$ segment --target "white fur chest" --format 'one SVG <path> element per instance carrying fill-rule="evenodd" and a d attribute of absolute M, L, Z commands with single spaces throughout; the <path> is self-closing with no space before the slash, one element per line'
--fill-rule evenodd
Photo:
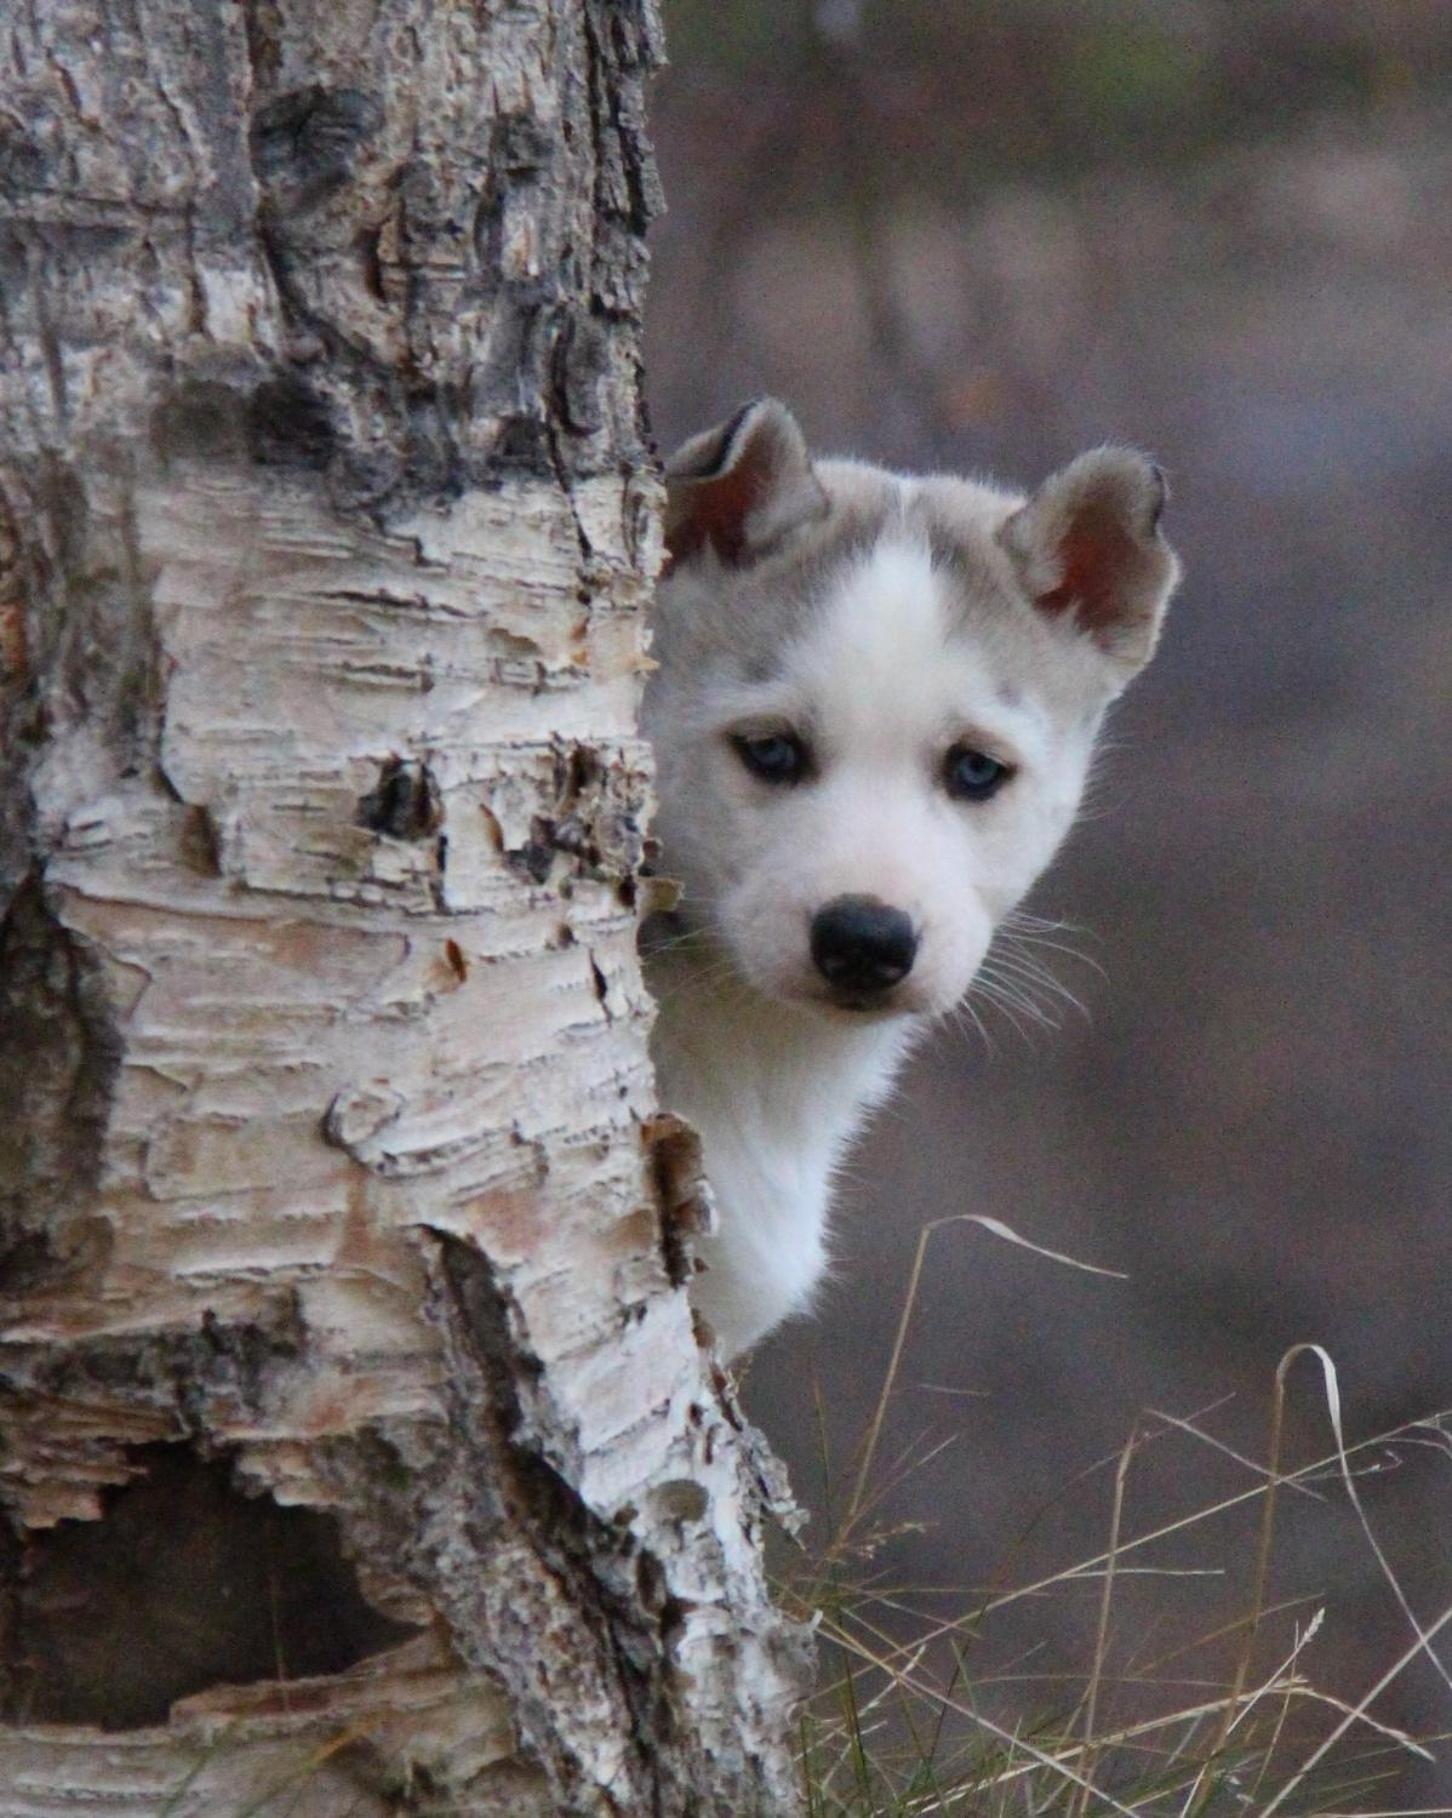
<path fill-rule="evenodd" d="M 844 1026 L 758 999 L 738 986 L 711 981 L 709 967 L 667 956 L 651 963 L 651 985 L 666 1006 L 652 1043 L 663 1102 L 697 1128 L 718 1214 L 718 1231 L 700 1246 L 707 1269 L 693 1297 L 714 1329 L 724 1356 L 736 1356 L 791 1314 L 805 1311 L 828 1266 L 826 1219 L 834 1171 L 868 1107 L 886 1092 L 908 1038 L 902 1025 Z"/>

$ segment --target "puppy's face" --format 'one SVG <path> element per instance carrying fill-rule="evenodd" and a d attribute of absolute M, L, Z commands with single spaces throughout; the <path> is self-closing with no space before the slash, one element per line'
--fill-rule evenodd
<path fill-rule="evenodd" d="M 741 977 L 761 994 L 842 1017 L 925 1015 L 949 1010 L 967 991 L 996 927 L 1041 871 L 1074 818 L 1103 709 L 1150 652 L 1177 566 L 1157 532 L 1162 483 L 1141 457 L 1109 450 L 1082 459 L 1028 502 L 956 479 L 907 480 L 848 463 L 810 463 L 791 417 L 768 402 L 687 447 L 672 465 L 668 539 L 674 563 L 661 591 L 656 672 L 647 694 L 646 726 L 656 748 L 663 868 L 684 882 L 687 921 L 713 935 Z"/>

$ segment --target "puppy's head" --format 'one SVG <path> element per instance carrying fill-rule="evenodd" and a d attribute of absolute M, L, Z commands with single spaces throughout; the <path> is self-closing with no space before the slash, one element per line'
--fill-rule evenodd
<path fill-rule="evenodd" d="M 656 750 L 664 868 L 684 882 L 686 916 L 716 938 L 743 979 L 762 994 L 836 1015 L 921 1015 L 947 1011 L 966 992 L 997 926 L 1042 870 L 1074 818 L 1103 710 L 1151 655 L 1179 565 L 1160 533 L 1164 480 L 1143 455 L 1110 447 L 1079 457 L 1027 499 L 957 478 L 904 478 L 852 462 L 814 462 L 790 413 L 766 399 L 688 443 L 667 466 L 669 571 L 661 588 L 645 724 Z"/>

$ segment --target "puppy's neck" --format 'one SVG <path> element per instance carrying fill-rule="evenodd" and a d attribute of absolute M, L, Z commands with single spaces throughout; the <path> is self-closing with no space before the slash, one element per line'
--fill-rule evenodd
<path fill-rule="evenodd" d="M 652 1043 L 666 1105 L 707 1126 L 724 1119 L 807 1153 L 834 1150 L 851 1135 L 861 1111 L 886 1091 L 898 1061 L 913 1040 L 913 1020 L 836 1016 L 762 996 L 742 980 L 721 948 L 701 936 L 646 952 L 646 976 L 663 1014 Z"/>

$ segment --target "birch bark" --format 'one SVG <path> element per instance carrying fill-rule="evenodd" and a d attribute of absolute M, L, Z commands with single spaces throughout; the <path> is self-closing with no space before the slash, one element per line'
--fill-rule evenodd
<path fill-rule="evenodd" d="M 783 1733 L 800 1650 L 766 1599 L 759 1547 L 770 1475 L 692 1339 L 681 1234 L 697 1204 L 690 1139 L 653 1114 L 646 1002 L 632 945 L 649 768 L 634 726 L 660 503 L 642 432 L 638 335 L 646 224 L 658 206 L 641 105 L 659 47 L 653 0 L 4 0 L 0 58 L 0 1501 L 0 1815 L 165 1814 L 753 1814 L 791 1809 Z"/>

